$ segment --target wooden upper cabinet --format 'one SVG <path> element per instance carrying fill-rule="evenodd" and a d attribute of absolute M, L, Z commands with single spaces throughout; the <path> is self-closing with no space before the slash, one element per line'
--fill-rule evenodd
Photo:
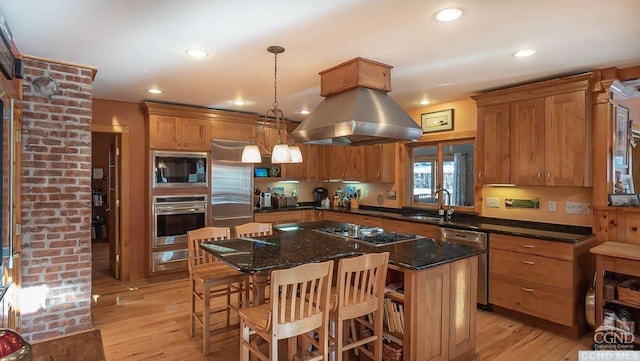
<path fill-rule="evenodd" d="M 395 167 L 396 143 L 388 143 L 384 144 L 380 144 L 364 146 L 364 182 L 377 182 L 390 183 L 395 181 Z"/>
<path fill-rule="evenodd" d="M 591 169 L 590 165 L 592 156 L 591 151 L 592 144 L 591 123 L 586 115 L 586 104 L 587 100 L 585 91 L 578 91 L 574 92 L 545 97 L 545 132 L 546 136 L 545 157 L 545 167 L 548 174 L 546 181 L 546 185 L 565 186 L 592 186 Z"/>
<path fill-rule="evenodd" d="M 364 168 L 364 146 L 347 146 L 345 152 L 345 173 L 344 180 L 355 180 L 362 181 L 364 178 L 365 169 Z"/>
<path fill-rule="evenodd" d="M 254 131 L 255 143 L 263 147 L 266 151 L 271 152 L 274 146 L 279 143 L 279 137 L 278 132 L 276 128 L 270 126 L 256 125 Z M 263 156 L 266 157 L 270 157 L 270 154 L 264 153 Z M 285 141 L 285 138 L 283 134 L 283 141 Z"/>
<path fill-rule="evenodd" d="M 510 146 L 510 132 L 509 103 L 486 106 L 478 108 L 477 139 L 476 143 L 477 151 L 477 168 L 478 168 L 476 184 L 510 183 L 510 160 L 509 156 Z"/>
<path fill-rule="evenodd" d="M 183 118 L 171 116 L 157 115 L 149 115 L 150 147 L 154 149 L 181 150 L 208 151 L 210 148 L 210 131 L 209 122 L 205 120 Z"/>
<path fill-rule="evenodd" d="M 345 175 L 346 156 L 346 152 L 347 146 L 327 146 L 323 148 L 325 153 L 324 162 L 326 177 L 326 179 L 344 179 Z"/>
<path fill-rule="evenodd" d="M 477 184 L 504 183 L 513 183 L 517 185 L 571 186 L 592 186 L 591 168 L 592 156 L 592 121 L 589 115 L 592 72 L 573 76 L 500 90 L 472 97 L 478 104 L 477 160 L 478 172 Z"/>
<path fill-rule="evenodd" d="M 544 185 L 546 176 L 545 167 L 545 103 L 543 98 L 536 98 L 511 103 L 510 109 L 511 161 L 511 182 L 520 185 Z"/>

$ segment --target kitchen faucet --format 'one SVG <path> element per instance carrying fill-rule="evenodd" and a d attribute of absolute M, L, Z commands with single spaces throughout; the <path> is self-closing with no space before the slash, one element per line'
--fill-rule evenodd
<path fill-rule="evenodd" d="M 446 189 L 442 188 L 437 188 L 434 193 L 437 195 L 437 194 L 441 192 L 446 194 L 447 196 L 447 209 L 445 213 L 444 211 L 444 219 L 445 221 L 449 221 L 451 220 L 451 216 L 454 212 L 454 211 L 451 207 L 451 196 L 450 192 Z M 441 203 L 441 208 L 442 206 L 442 201 Z"/>

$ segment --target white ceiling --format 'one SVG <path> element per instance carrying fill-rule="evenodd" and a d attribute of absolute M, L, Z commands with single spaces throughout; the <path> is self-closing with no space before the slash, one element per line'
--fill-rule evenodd
<path fill-rule="evenodd" d="M 426 97 L 435 104 L 460 99 L 489 89 L 611 66 L 625 67 L 640 64 L 640 0 L 255 0 L 0 0 L 0 6 L 21 53 L 96 67 L 98 71 L 94 86 L 94 98 L 139 103 L 145 99 L 264 114 L 273 102 L 273 55 L 265 51 L 269 45 L 281 45 L 287 50 L 278 57 L 278 99 L 287 119 L 302 120 L 299 109 L 313 109 L 322 99 L 319 95 L 319 72 L 358 56 L 392 65 L 392 97 L 405 109 L 420 107 L 416 102 Z M 462 7 L 465 16 L 451 24 L 434 21 L 435 11 L 450 6 Z M 205 48 L 212 55 L 200 60 L 187 57 L 183 51 L 192 47 Z M 510 55 L 521 48 L 533 48 L 538 53 L 528 58 L 516 58 Z M 165 91 L 160 95 L 150 95 L 145 90 L 153 86 Z M 249 103 L 241 107 L 230 103 L 238 97 Z"/>

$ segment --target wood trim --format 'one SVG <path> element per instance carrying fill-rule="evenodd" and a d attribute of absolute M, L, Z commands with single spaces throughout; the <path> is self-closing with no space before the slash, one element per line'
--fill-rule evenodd
<path fill-rule="evenodd" d="M 534 98 L 538 97 L 542 97 L 583 90 L 591 90 L 594 76 L 592 72 L 533 83 L 493 91 L 470 97 L 476 101 L 478 107 L 498 104 Z"/>
<path fill-rule="evenodd" d="M 21 58 L 28 58 L 33 60 L 62 65 L 75 67 L 78 68 L 83 68 L 92 71 L 92 77 L 90 78 L 94 81 L 98 71 L 98 68 L 96 67 L 80 64 L 63 61 L 46 58 L 37 56 L 21 54 Z"/>
<path fill-rule="evenodd" d="M 131 150 L 130 145 L 130 130 L 128 126 L 112 125 L 92 124 L 92 132 L 117 133 L 121 135 L 121 173 L 120 186 L 121 192 L 120 197 L 120 228 L 121 232 L 120 239 L 121 245 L 120 272 L 120 281 L 129 281 L 130 279 L 130 193 L 130 154 Z"/>
<path fill-rule="evenodd" d="M 159 115 L 208 120 L 222 120 L 226 122 L 234 122 L 258 124 L 262 124 L 263 120 L 259 115 L 251 113 L 243 113 L 235 111 L 228 111 L 185 105 L 159 103 L 149 102 L 143 102 L 141 107 L 146 117 L 153 115 Z"/>
<path fill-rule="evenodd" d="M 466 131 L 439 133 L 432 133 L 434 134 L 427 133 L 423 134 L 418 142 L 428 142 L 441 141 L 458 140 L 462 141 L 466 139 L 475 139 L 477 135 L 477 131 L 473 130 Z M 406 143 L 406 145 L 413 145 L 417 143 L 411 142 Z"/>

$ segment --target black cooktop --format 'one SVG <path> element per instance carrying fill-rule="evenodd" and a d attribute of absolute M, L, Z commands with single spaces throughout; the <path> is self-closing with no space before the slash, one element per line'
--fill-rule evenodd
<path fill-rule="evenodd" d="M 384 232 L 380 233 L 377 228 L 372 228 L 371 234 L 367 235 L 362 235 L 362 231 L 370 228 L 361 226 L 357 237 L 350 236 L 347 227 L 322 228 L 317 230 L 317 231 L 326 233 L 345 237 L 370 244 L 376 246 L 381 246 L 396 243 L 419 239 L 424 237 L 412 234 L 393 232 Z"/>

